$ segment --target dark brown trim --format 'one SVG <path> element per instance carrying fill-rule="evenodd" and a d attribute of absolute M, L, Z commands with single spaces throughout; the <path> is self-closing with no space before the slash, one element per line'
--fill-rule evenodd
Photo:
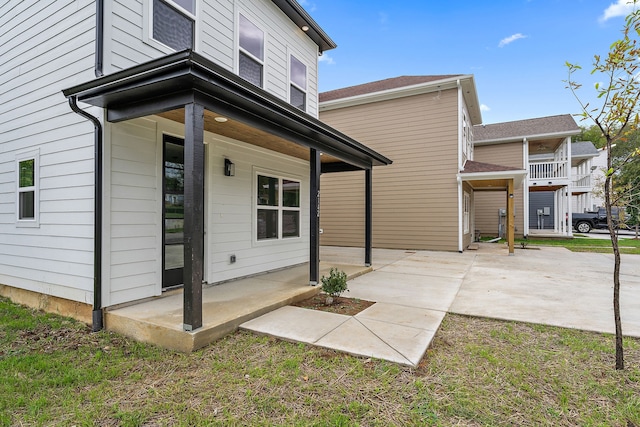
<path fill-rule="evenodd" d="M 320 198 L 320 173 L 321 169 L 320 154 L 316 149 L 310 149 L 310 239 L 310 255 L 309 260 L 310 268 L 309 281 L 311 285 L 317 285 L 319 282 L 319 255 L 320 241 L 319 237 L 320 227 L 319 216 L 320 212 L 319 208 Z"/>
<path fill-rule="evenodd" d="M 365 172 L 365 266 L 371 266 L 372 262 L 372 169 L 366 169 Z"/>

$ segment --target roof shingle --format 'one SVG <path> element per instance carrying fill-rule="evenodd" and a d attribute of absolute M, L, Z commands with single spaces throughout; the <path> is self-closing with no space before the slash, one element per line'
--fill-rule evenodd
<path fill-rule="evenodd" d="M 573 118 L 570 114 L 552 116 L 485 125 L 477 125 L 473 127 L 474 138 L 474 142 L 487 141 L 495 141 L 513 138 L 534 137 L 538 135 L 558 134 L 578 134 L 580 129 Z"/>
<path fill-rule="evenodd" d="M 329 101 L 384 91 L 398 88 L 443 80 L 460 76 L 461 75 L 424 75 L 420 76 L 403 76 L 381 80 L 353 86 L 337 89 L 320 93 L 319 98 L 320 102 Z"/>

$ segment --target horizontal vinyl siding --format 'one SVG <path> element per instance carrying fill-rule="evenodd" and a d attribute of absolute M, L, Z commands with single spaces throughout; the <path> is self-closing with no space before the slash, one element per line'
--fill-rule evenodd
<path fill-rule="evenodd" d="M 109 125 L 109 164 L 108 191 L 109 197 L 107 206 L 108 214 L 107 222 L 108 234 L 108 286 L 105 305 L 112 305 L 152 296 L 160 293 L 162 264 L 161 240 L 162 226 L 161 221 L 162 199 L 161 188 L 162 182 L 160 157 L 161 144 L 156 122 L 147 118 Z"/>
<path fill-rule="evenodd" d="M 309 163 L 223 137 L 207 134 L 207 197 L 207 282 L 214 283 L 307 262 L 309 258 Z M 300 217 L 301 237 L 277 240 L 256 242 L 255 207 L 255 188 L 256 170 L 267 174 L 292 178 L 301 181 L 301 210 Z M 224 176 L 224 158 L 229 158 L 235 165 L 235 176 L 230 177 Z M 230 255 L 236 255 L 236 263 L 230 263 Z"/>
<path fill-rule="evenodd" d="M 196 43 L 196 51 L 228 70 L 235 72 L 237 59 L 236 12 L 240 11 L 265 31 L 265 78 L 264 89 L 286 101 L 289 101 L 289 54 L 292 53 L 307 66 L 308 75 L 307 88 L 307 112 L 317 117 L 317 45 L 282 12 L 273 2 L 257 0 L 201 0 L 199 4 Z M 143 0 L 116 0 L 107 3 L 106 56 L 106 73 L 111 73 L 175 52 L 170 48 L 154 41 L 145 33 L 151 25 L 148 14 L 149 8 Z"/>
<path fill-rule="evenodd" d="M 474 151 L 474 159 L 475 161 L 525 169 L 523 154 L 523 142 L 514 142 L 501 144 L 475 146 Z M 498 209 L 506 209 L 506 191 L 501 191 L 488 194 L 482 191 L 482 196 L 476 197 L 476 218 L 477 228 L 481 231 L 483 235 L 498 235 Z M 515 235 L 521 238 L 524 234 L 524 193 L 525 189 L 523 180 L 523 185 L 514 191 L 515 219 Z M 489 229 L 489 233 L 484 232 Z"/>
<path fill-rule="evenodd" d="M 92 302 L 93 274 L 93 125 L 71 111 L 61 91 L 79 82 L 93 79 L 94 52 L 95 6 L 92 1 L 57 1 L 4 2 L 0 7 L 0 242 L 0 283 L 72 300 L 88 303 Z M 22 228 L 16 225 L 16 154 L 38 149 L 39 153 L 38 179 L 40 208 L 39 227 Z M 99 114 L 96 109 L 90 109 L 91 114 Z"/>
<path fill-rule="evenodd" d="M 320 119 L 393 160 L 393 165 L 373 168 L 373 246 L 385 248 L 412 249 L 458 250 L 458 193 L 455 175 L 457 171 L 458 151 L 457 95 L 454 89 L 435 94 L 426 94 L 323 112 Z M 321 180 L 321 211 L 322 245 L 362 246 L 364 239 L 364 172 L 323 174 Z"/>

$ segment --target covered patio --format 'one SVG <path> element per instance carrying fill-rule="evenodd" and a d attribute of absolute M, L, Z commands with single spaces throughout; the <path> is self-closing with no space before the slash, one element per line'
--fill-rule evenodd
<path fill-rule="evenodd" d="M 104 196 L 101 180 L 102 172 L 102 122 L 77 106 L 77 101 L 104 109 L 106 122 L 115 123 L 150 116 L 158 116 L 184 125 L 184 284 L 179 301 L 173 301 L 172 310 L 182 310 L 182 330 L 195 331 L 203 327 L 203 308 L 206 300 L 203 294 L 203 273 L 205 253 L 204 206 L 205 157 L 204 140 L 205 131 L 221 135 L 309 162 L 309 198 L 307 207 L 309 216 L 309 259 L 305 284 L 317 285 L 320 278 L 319 239 L 319 202 L 321 173 L 362 170 L 365 174 L 366 243 L 364 265 L 371 266 L 371 187 L 373 166 L 390 164 L 391 160 L 321 122 L 315 118 L 191 50 L 185 50 L 63 90 L 73 110 L 92 121 L 96 129 L 95 166 L 95 226 L 94 331 L 103 318 L 102 292 L 101 219 L 103 214 L 101 202 Z M 248 299 L 252 292 L 245 292 Z M 212 306 L 206 309 L 220 309 Z"/>
<path fill-rule="evenodd" d="M 515 211 L 514 200 L 514 190 L 520 187 L 527 174 L 528 171 L 510 167 L 467 160 L 463 169 L 458 175 L 458 179 L 468 184 L 472 187 L 474 192 L 483 191 L 501 191 L 505 192 L 506 206 L 506 238 L 508 245 L 508 251 L 509 255 L 515 255 L 515 230 L 514 215 Z"/>

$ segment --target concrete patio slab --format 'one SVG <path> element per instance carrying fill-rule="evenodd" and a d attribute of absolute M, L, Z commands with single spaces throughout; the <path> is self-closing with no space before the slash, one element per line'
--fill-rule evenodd
<path fill-rule="evenodd" d="M 315 345 L 345 352 L 354 355 L 381 359 L 405 365 L 411 365 L 412 362 L 370 330 L 361 322 L 352 316 L 348 321 L 342 324 L 337 328 L 316 342 Z M 416 330 L 411 330 L 412 335 L 415 335 Z"/>
<path fill-rule="evenodd" d="M 284 306 L 274 311 L 249 321 L 242 324 L 240 328 L 259 333 L 278 337 L 286 340 L 309 343 L 315 343 L 330 332 L 349 320 L 352 317 L 343 315 L 291 306 Z"/>
<path fill-rule="evenodd" d="M 371 319 L 384 322 L 391 324 L 404 326 L 433 331 L 437 330 L 446 313 L 445 311 L 440 311 L 379 302 L 357 314 L 355 317 L 360 320 Z"/>

